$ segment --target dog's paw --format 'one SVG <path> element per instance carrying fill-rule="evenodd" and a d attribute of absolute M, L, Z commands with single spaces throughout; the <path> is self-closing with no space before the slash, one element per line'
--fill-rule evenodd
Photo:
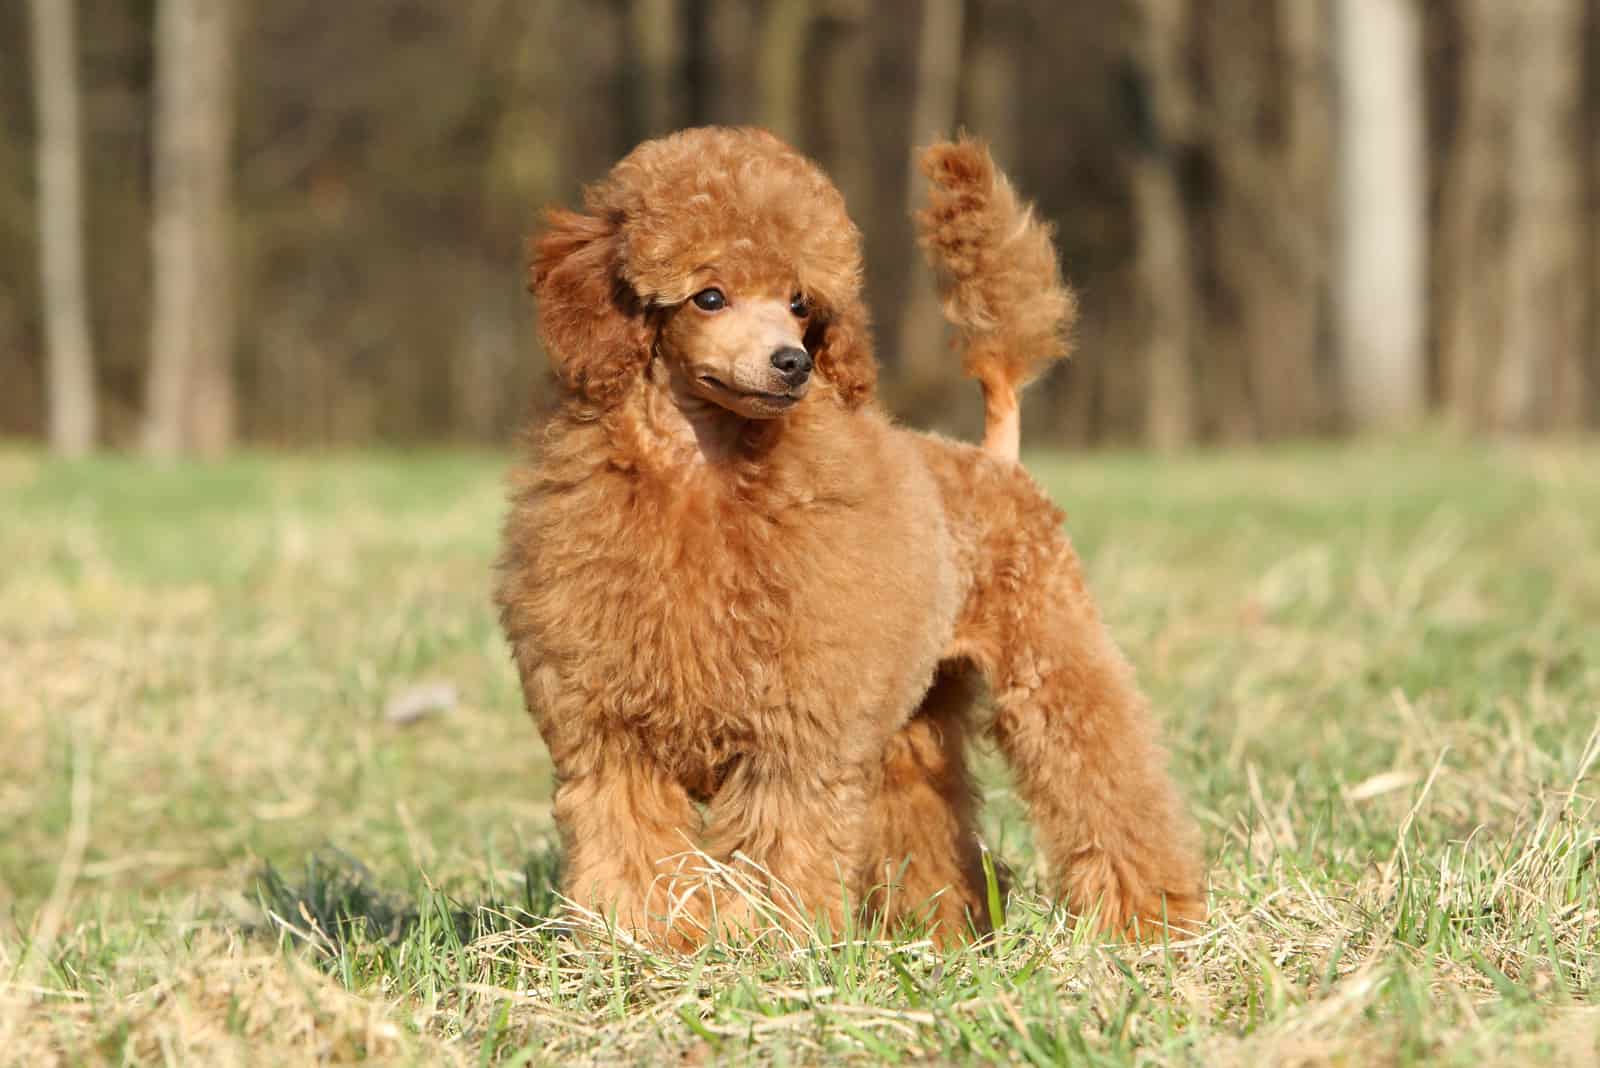
<path fill-rule="evenodd" d="M 1078 856 L 1067 876 L 1064 897 L 1070 910 L 1077 915 L 1093 917 L 1099 929 L 1109 937 L 1143 941 L 1190 937 L 1200 932 L 1208 913 L 1204 883 L 1198 874 L 1186 871 L 1147 875 L 1102 853 Z"/>

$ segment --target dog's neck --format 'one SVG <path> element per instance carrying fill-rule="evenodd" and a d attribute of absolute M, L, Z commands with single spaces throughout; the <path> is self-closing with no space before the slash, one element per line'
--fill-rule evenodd
<path fill-rule="evenodd" d="M 749 420 L 694 393 L 681 370 L 659 358 L 652 360 L 639 393 L 636 425 L 640 447 L 647 455 L 669 467 L 688 466 L 720 466 L 756 458 L 770 448 L 781 432 L 781 420 Z"/>

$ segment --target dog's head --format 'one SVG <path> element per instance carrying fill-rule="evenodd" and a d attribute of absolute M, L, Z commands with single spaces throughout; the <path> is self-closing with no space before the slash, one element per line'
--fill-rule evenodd
<path fill-rule="evenodd" d="M 777 418 L 820 390 L 847 407 L 857 407 L 873 393 L 877 374 L 861 292 L 860 240 L 839 192 L 816 165 L 764 130 L 702 127 L 644 143 L 617 164 L 605 179 L 585 191 L 586 213 L 552 210 L 546 232 L 533 243 L 530 288 L 539 300 L 540 329 L 558 378 L 565 387 L 596 405 L 614 405 L 655 356 L 665 361 L 694 394 L 746 418 Z"/>

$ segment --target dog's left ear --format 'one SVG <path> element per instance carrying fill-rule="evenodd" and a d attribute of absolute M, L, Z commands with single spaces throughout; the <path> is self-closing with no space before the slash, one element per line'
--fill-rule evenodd
<path fill-rule="evenodd" d="M 621 237 L 616 224 L 604 218 L 558 209 L 548 213 L 546 231 L 532 242 L 528 288 L 537 298 L 540 333 L 560 383 L 597 404 L 611 405 L 621 398 L 631 380 L 649 363 L 650 337 L 644 311 L 635 293 L 621 277 Z"/>
<path fill-rule="evenodd" d="M 875 394 L 878 368 L 874 356 L 871 329 L 865 305 L 858 299 L 838 312 L 819 319 L 808 332 L 806 343 L 819 374 L 832 384 L 845 408 L 858 408 Z"/>

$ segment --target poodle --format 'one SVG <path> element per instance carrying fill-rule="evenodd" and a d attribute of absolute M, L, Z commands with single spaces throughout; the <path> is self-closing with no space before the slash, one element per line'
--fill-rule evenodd
<path fill-rule="evenodd" d="M 530 282 L 557 389 L 528 432 L 526 457 L 516 466 L 495 595 L 526 699 L 555 765 L 554 816 L 565 848 L 563 894 L 650 943 L 685 948 L 756 921 L 747 897 L 690 876 L 686 854 L 734 865 L 836 932 L 864 912 L 889 925 L 921 921 L 941 943 L 983 934 L 991 920 L 967 749 L 985 731 L 1011 765 L 1060 900 L 1114 937 L 1193 928 L 1206 914 L 1195 830 L 1169 778 L 1146 704 L 1097 613 L 1057 510 L 1018 463 L 1018 390 L 1064 352 L 1075 301 L 1060 276 L 1050 235 L 976 141 L 936 144 L 922 156 L 931 198 L 917 221 L 970 374 L 984 389 L 987 430 L 982 448 L 897 427 L 875 399 L 876 366 L 861 288 L 861 240 L 839 192 L 817 165 L 762 129 L 700 127 L 641 144 L 584 194 L 585 213 L 554 209 L 531 249 Z"/>

